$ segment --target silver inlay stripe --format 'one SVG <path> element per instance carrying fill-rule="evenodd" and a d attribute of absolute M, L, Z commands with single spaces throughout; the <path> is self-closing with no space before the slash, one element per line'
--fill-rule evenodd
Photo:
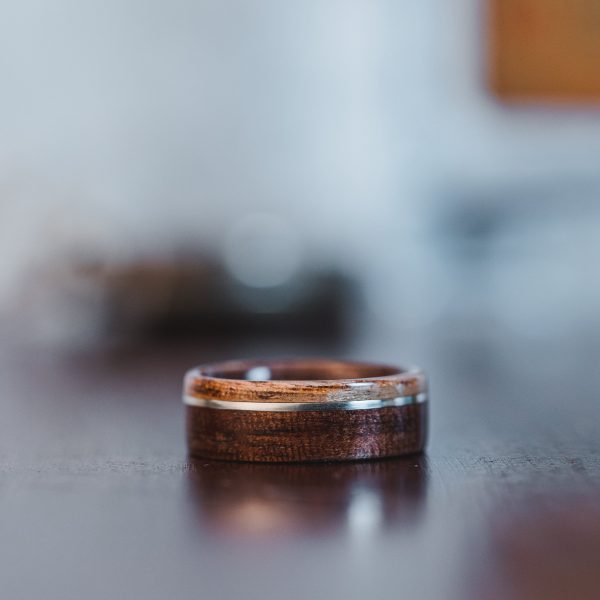
<path fill-rule="evenodd" d="M 415 395 L 384 399 L 353 400 L 332 402 L 307 402 L 303 403 L 293 402 L 254 402 L 230 401 L 201 398 L 184 394 L 183 401 L 186 405 L 191 406 L 217 409 L 274 412 L 317 411 L 340 410 L 354 410 L 377 409 L 410 405 L 426 402 L 428 398 L 426 393 L 420 393 Z"/>

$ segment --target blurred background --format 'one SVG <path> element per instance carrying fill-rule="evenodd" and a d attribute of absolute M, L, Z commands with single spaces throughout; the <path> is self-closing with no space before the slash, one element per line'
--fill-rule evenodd
<path fill-rule="evenodd" d="M 504 336 L 544 345 L 593 338 L 600 325 L 600 282 L 596 275 L 600 251 L 600 4 L 593 0 L 319 1 L 120 1 L 24 0 L 2 4 L 0 39 L 0 325 L 1 337 L 69 351 L 185 337 L 196 341 L 218 338 L 318 340 L 342 348 L 377 348 L 399 339 L 414 345 L 434 331 L 460 331 L 463 336 Z"/>

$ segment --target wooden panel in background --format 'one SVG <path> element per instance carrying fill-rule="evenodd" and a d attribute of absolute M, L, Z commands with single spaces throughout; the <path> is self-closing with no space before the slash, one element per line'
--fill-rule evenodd
<path fill-rule="evenodd" d="M 600 0 L 489 0 L 489 76 L 491 88 L 500 98 L 508 100 L 573 101 L 600 102 Z"/>

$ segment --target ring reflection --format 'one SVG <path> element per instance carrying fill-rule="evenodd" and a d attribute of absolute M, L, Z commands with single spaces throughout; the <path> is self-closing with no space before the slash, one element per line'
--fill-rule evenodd
<path fill-rule="evenodd" d="M 410 527 L 417 523 L 424 507 L 427 483 L 425 458 L 421 456 L 411 456 L 402 458 L 360 462 L 285 464 L 239 463 L 197 459 L 190 460 L 188 481 L 190 506 L 199 525 L 216 534 L 237 537 L 263 537 L 293 535 L 319 536 L 341 531 L 358 536 L 367 536 L 395 527 Z"/>

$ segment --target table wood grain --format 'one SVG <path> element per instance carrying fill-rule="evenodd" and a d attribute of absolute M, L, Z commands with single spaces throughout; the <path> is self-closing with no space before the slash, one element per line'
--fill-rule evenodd
<path fill-rule="evenodd" d="M 358 340 L 335 352 L 340 356 L 402 363 L 410 360 L 427 368 L 431 383 L 431 427 L 429 448 L 424 455 L 370 462 L 306 465 L 259 465 L 186 459 L 181 388 L 183 371 L 201 361 L 248 356 L 329 353 L 330 349 L 267 346 L 263 343 L 223 344 L 202 342 L 192 345 L 148 348 L 115 353 L 65 353 L 4 342 L 0 354 L 0 597 L 10 599 L 203 598 L 227 599 L 386 598 L 597 598 L 600 587 L 600 344 L 585 337 L 559 343 L 526 342 L 506 336 L 486 340 L 447 334 L 418 345 L 382 339 Z"/>

